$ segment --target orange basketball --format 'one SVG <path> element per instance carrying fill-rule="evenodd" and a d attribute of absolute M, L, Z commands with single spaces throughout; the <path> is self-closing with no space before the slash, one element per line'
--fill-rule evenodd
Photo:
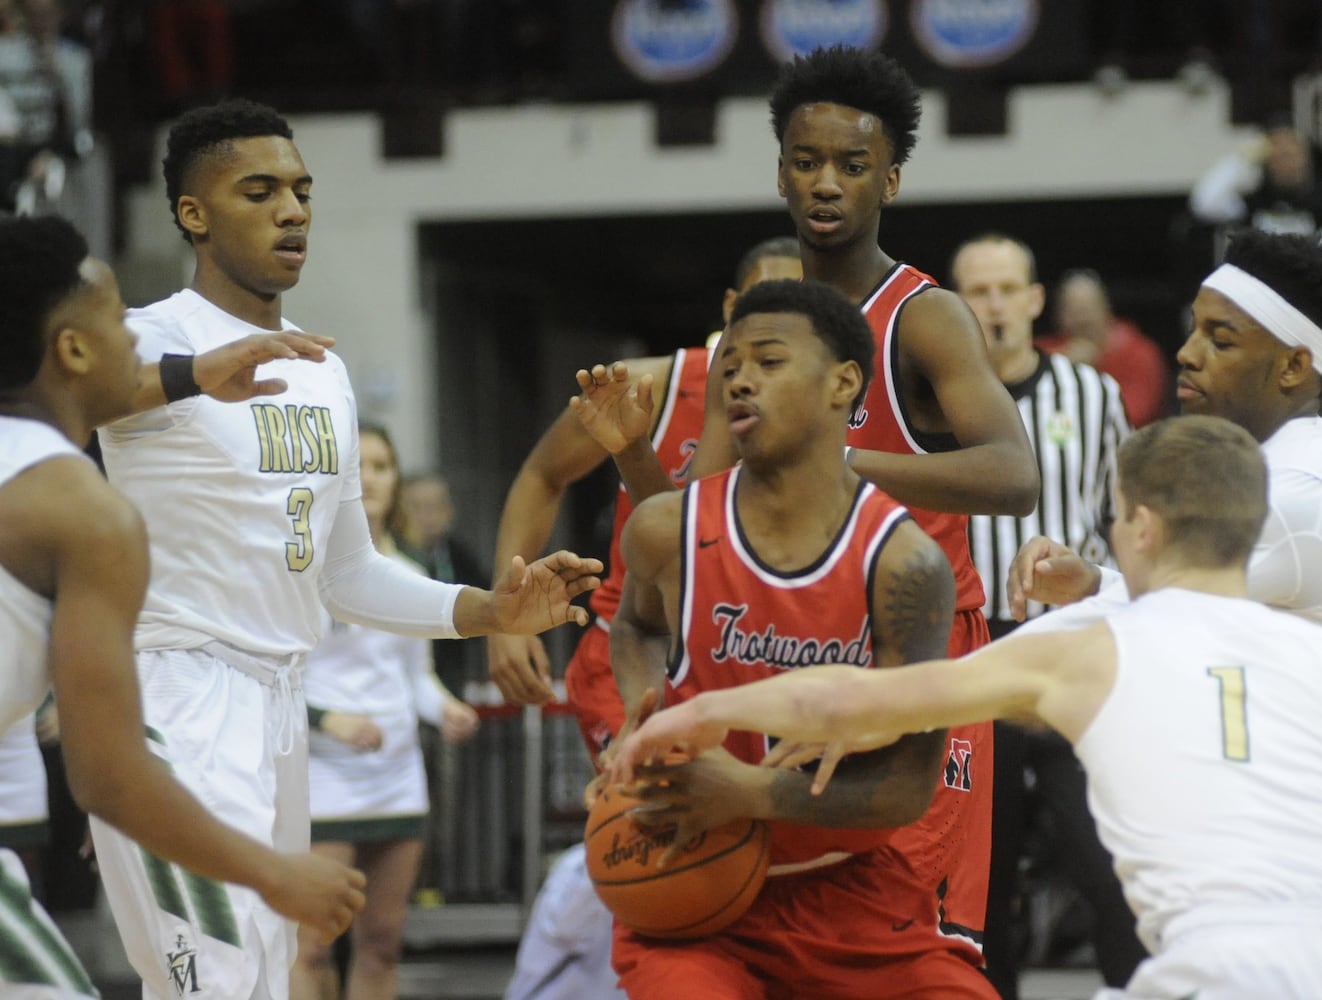
<path fill-rule="evenodd" d="M 762 820 L 744 819 L 704 832 L 687 845 L 665 868 L 657 868 L 657 861 L 674 840 L 675 826 L 647 831 L 635 824 L 627 812 L 641 802 L 617 789 L 603 791 L 590 811 L 585 832 L 587 869 L 600 898 L 621 923 L 638 933 L 659 938 L 692 938 L 718 932 L 742 916 L 762 888 L 769 864 L 768 828 Z"/>

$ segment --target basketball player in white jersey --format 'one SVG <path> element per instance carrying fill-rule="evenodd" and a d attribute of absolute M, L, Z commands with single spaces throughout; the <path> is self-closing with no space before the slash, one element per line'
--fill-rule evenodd
<path fill-rule="evenodd" d="M 145 715 L 156 750 L 213 812 L 274 847 L 303 849 L 308 845 L 307 721 L 299 679 L 304 656 L 319 640 L 323 606 L 341 621 L 427 638 L 543 630 L 587 615 L 570 600 L 595 586 L 602 563 L 561 551 L 529 565 L 518 559 L 492 591 L 428 581 L 374 550 L 361 500 L 355 402 L 343 362 L 331 354 L 318 366 L 276 361 L 262 373 L 285 379 L 287 390 L 276 400 L 225 407 L 195 393 L 186 365 L 174 359 L 262 332 L 292 328 L 281 312 L 281 294 L 296 283 L 307 255 L 312 180 L 285 121 L 272 109 L 246 101 L 230 101 L 188 112 L 171 128 L 163 170 L 173 218 L 197 257 L 191 287 L 128 316 L 143 362 L 159 362 L 168 405 L 101 429 L 102 452 L 110 479 L 142 509 L 151 544 L 152 579 L 135 638 Z M 101 824 L 92 825 L 103 881 L 127 951 L 148 996 L 169 996 L 178 955 L 187 953 L 200 988 L 212 998 L 286 997 L 295 929 L 247 889 L 180 876 Z"/>
<path fill-rule="evenodd" d="M 107 265 L 88 256 L 86 241 L 62 218 L 0 220 L 0 635 L 0 730 L 34 710 L 53 684 L 62 723 L 62 745 L 72 791 L 82 807 L 136 839 L 142 849 L 203 876 L 250 886 L 273 908 L 330 936 L 340 933 L 363 902 L 361 873 L 310 854 L 283 856 L 213 818 L 147 750 L 133 659 L 132 634 L 148 581 L 147 546 L 141 520 L 130 504 L 108 485 L 82 450 L 97 423 L 128 413 L 138 391 L 138 364 L 115 279 Z M 67 945 L 30 897 L 22 869 L 12 851 L 0 851 L 0 993 L 37 997 L 96 996 L 96 991 Z"/>
<path fill-rule="evenodd" d="M 1249 594 L 1266 603 L 1322 623 L 1322 418 L 1318 417 L 1322 396 L 1322 249 L 1310 238 L 1245 230 L 1230 241 L 1222 264 L 1204 282 L 1193 304 L 1193 329 L 1179 352 L 1178 396 L 1182 413 L 1220 415 L 1244 427 L 1261 443 L 1270 476 L 1268 517 L 1248 563 Z M 1021 618 L 1029 599 L 1062 606 L 1094 593 L 1103 601 L 1125 600 L 1123 585 L 1115 573 L 1091 564 L 1040 536 L 1025 543 L 1013 562 L 1008 581 L 1013 610 Z"/>
<path fill-rule="evenodd" d="M 824 786 L 841 754 L 888 744 L 901 735 L 978 719 L 1005 718 L 1044 722 L 1071 740 L 1088 774 L 1090 806 L 1137 917 L 1140 936 L 1152 953 L 1123 990 L 1103 990 L 1097 998 L 1313 1000 L 1322 993 L 1322 857 L 1316 847 L 1322 823 L 1322 686 L 1316 682 L 1322 626 L 1248 599 L 1245 566 L 1267 512 L 1267 474 L 1258 445 L 1246 431 L 1219 417 L 1193 416 L 1162 421 L 1137 431 L 1121 448 L 1113 549 L 1134 600 L 1083 629 L 1010 636 L 964 658 L 884 671 L 861 671 L 838 665 L 797 672 L 734 690 L 709 693 L 653 717 L 619 748 L 612 778 L 628 782 L 634 765 L 678 745 L 695 752 L 720 743 L 728 729 L 750 729 L 826 745 L 816 787 Z"/>

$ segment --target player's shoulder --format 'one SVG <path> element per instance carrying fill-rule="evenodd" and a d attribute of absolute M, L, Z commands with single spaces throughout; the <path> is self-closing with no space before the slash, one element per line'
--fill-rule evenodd
<path fill-rule="evenodd" d="M 196 312 L 196 306 L 191 297 L 183 292 L 177 292 L 171 296 L 148 305 L 127 309 L 124 322 L 139 339 L 139 355 L 153 360 L 166 352 L 192 353 L 192 349 L 188 330 Z"/>
<path fill-rule="evenodd" d="M 82 454 L 65 453 L 49 456 L 24 472 L 23 494 L 37 515 L 36 519 L 47 527 L 64 542 L 76 545 L 103 544 L 117 540 L 137 541 L 146 537 L 142 517 L 132 503 L 110 484 L 90 460 Z"/>

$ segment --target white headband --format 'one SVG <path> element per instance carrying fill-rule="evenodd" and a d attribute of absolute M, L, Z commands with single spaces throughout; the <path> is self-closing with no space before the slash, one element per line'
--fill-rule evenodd
<path fill-rule="evenodd" d="M 1311 352 L 1313 368 L 1322 374 L 1322 329 L 1278 293 L 1261 280 L 1233 265 L 1223 263 L 1202 282 L 1202 286 L 1223 294 L 1254 319 L 1269 333 L 1288 346 L 1308 348 Z"/>

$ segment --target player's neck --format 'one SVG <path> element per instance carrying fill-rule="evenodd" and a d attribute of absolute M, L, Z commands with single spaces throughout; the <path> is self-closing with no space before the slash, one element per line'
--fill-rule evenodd
<path fill-rule="evenodd" d="M 1175 588 L 1226 597 L 1244 598 L 1248 596 L 1246 576 L 1242 566 L 1223 567 L 1219 568 L 1191 567 L 1177 563 L 1166 563 L 1153 568 L 1145 593 L 1167 588 Z"/>
<path fill-rule="evenodd" d="M 804 277 L 829 285 L 859 305 L 876 287 L 895 264 L 895 260 L 888 255 L 874 242 L 860 242 L 857 246 L 823 251 L 801 244 Z"/>
<path fill-rule="evenodd" d="M 281 296 L 277 294 L 270 295 L 258 293 L 242 286 L 213 266 L 206 266 L 199 257 L 199 263 L 190 287 L 195 292 L 223 311 L 253 326 L 269 330 L 282 330 Z"/>
<path fill-rule="evenodd" d="M 821 555 L 838 533 L 851 508 L 858 479 L 842 464 L 843 447 L 829 461 L 762 468 L 745 466 L 740 474 L 735 509 L 745 533 L 760 558 L 780 570 L 795 570 L 810 564 Z"/>
<path fill-rule="evenodd" d="M 51 398 L 37 388 L 25 389 L 21 394 L 0 394 L 0 415 L 31 420 L 49 425 L 58 431 L 80 448 L 86 447 L 96 426 L 77 402 L 70 398 Z"/>

